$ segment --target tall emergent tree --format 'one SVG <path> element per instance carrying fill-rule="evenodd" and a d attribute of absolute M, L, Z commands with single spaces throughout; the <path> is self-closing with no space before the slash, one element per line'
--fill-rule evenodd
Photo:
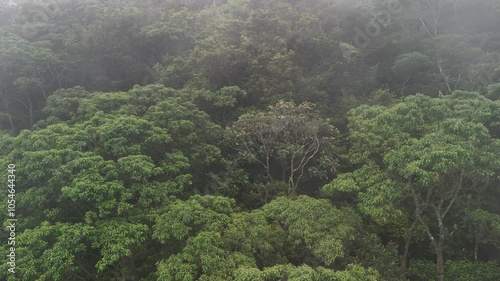
<path fill-rule="evenodd" d="M 335 132 L 335 128 L 326 124 L 325 120 L 320 119 L 314 112 L 313 104 L 305 102 L 297 106 L 292 102 L 279 101 L 276 105 L 269 106 L 268 112 L 251 112 L 243 115 L 227 130 L 226 135 L 232 147 L 237 150 L 242 158 L 259 163 L 264 167 L 269 180 L 273 180 L 275 171 L 279 169 L 283 180 L 289 182 L 288 195 L 292 197 L 296 196 L 300 180 L 306 172 L 306 168 L 321 149 L 321 144 L 332 140 L 324 134 Z"/>
<path fill-rule="evenodd" d="M 437 280 L 445 281 L 444 254 L 445 239 L 449 233 L 448 216 L 458 201 L 476 199 L 489 188 L 498 187 L 498 179 L 500 168 L 500 142 L 498 138 L 499 114 L 499 103 L 491 101 L 476 93 L 457 91 L 451 95 L 437 98 L 432 98 L 420 95 L 408 97 L 404 101 L 389 108 L 377 106 L 362 106 L 352 111 L 349 117 L 350 123 L 349 127 L 352 138 L 352 146 L 349 156 L 350 160 L 361 168 L 351 173 L 343 174 L 325 187 L 325 191 L 338 191 L 357 192 L 360 210 L 382 224 L 400 214 L 409 213 L 420 223 L 435 250 L 437 267 Z M 454 212 L 464 212 L 459 209 Z"/>

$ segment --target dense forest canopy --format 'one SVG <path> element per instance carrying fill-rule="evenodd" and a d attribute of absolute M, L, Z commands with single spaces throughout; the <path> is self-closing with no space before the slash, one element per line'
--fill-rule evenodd
<path fill-rule="evenodd" d="M 0 175 L 4 208 L 0 214 L 3 223 L 0 280 L 69 280 L 276 281 L 282 280 L 353 281 L 399 280 L 500 281 L 500 0 L 184 0 L 1 0 L 0 7 Z"/>

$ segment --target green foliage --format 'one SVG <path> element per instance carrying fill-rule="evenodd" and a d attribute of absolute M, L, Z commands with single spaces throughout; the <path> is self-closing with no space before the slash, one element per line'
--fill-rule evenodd
<path fill-rule="evenodd" d="M 302 263 L 310 262 L 311 258 L 326 266 L 333 264 L 336 259 L 343 257 L 355 238 L 356 231 L 360 229 L 361 221 L 352 210 L 335 208 L 326 200 L 320 200 L 301 195 L 294 200 L 279 198 L 273 201 L 260 210 L 249 212 L 236 212 L 233 208 L 234 201 L 226 198 L 207 196 L 195 196 L 186 201 L 179 201 L 170 205 L 168 212 L 158 218 L 154 228 L 154 237 L 177 253 L 160 262 L 158 269 L 160 279 L 173 280 L 214 280 L 247 278 L 262 278 L 266 280 L 276 278 L 285 274 L 291 278 L 307 278 L 311 273 L 317 281 L 326 276 L 336 276 L 334 280 L 356 280 L 356 276 L 378 276 L 377 271 L 359 266 L 347 266 L 346 272 L 335 272 L 329 269 L 319 267 L 315 269 L 305 265 L 295 273 L 296 269 L 287 265 L 290 260 Z M 269 268 L 260 273 L 256 266 Z"/>
<path fill-rule="evenodd" d="M 228 223 L 229 218 L 229 214 L 233 212 L 234 204 L 233 200 L 227 199 L 222 197 L 202 196 L 198 195 L 187 201 L 179 201 L 174 203 L 169 206 L 169 210 L 163 215 L 158 217 L 154 229 L 154 237 L 159 239 L 163 244 L 172 239 L 178 241 L 184 241 L 189 237 L 201 231 L 221 231 L 224 226 Z"/>
<path fill-rule="evenodd" d="M 134 224 L 128 223 L 124 220 L 119 219 L 117 220 L 109 220 L 101 225 L 97 224 L 96 229 L 97 234 L 95 240 L 91 245 L 95 248 L 100 249 L 102 258 L 96 265 L 98 272 L 102 272 L 108 267 L 120 259 L 132 255 L 132 249 L 140 247 L 146 238 L 147 237 L 148 227 L 142 224 Z"/>
<path fill-rule="evenodd" d="M 47 99 L 47 103 L 44 109 L 44 113 L 49 116 L 57 118 L 62 121 L 66 121 L 72 119 L 77 115 L 80 104 L 85 98 L 89 98 L 91 94 L 87 91 L 81 87 L 77 87 L 70 89 L 63 89 L 59 90 L 52 95 Z"/>
<path fill-rule="evenodd" d="M 398 220 L 408 221 L 413 215 L 421 224 L 432 243 L 438 256 L 442 254 L 444 237 L 447 233 L 445 217 L 456 202 L 465 197 L 472 199 L 475 194 L 480 194 L 475 200 L 480 200 L 485 187 L 497 179 L 500 168 L 498 139 L 493 137 L 494 126 L 491 120 L 498 120 L 497 110 L 498 104 L 475 93 L 456 91 L 451 95 L 438 98 L 431 98 L 420 95 L 408 97 L 402 102 L 387 108 L 376 106 L 362 106 L 352 111 L 350 117 L 350 130 L 352 141 L 350 154 L 352 162 L 360 166 L 356 171 L 341 175 L 323 189 L 334 197 L 339 191 L 354 194 L 359 210 L 379 225 L 385 225 Z M 438 234 L 431 232 L 438 225 Z"/>
<path fill-rule="evenodd" d="M 195 106 L 172 96 L 166 101 L 161 101 L 161 95 L 173 95 L 171 90 L 155 87 L 148 87 L 142 91 L 151 93 L 149 99 L 141 98 L 146 112 L 156 112 L 156 106 L 168 105 L 179 110 L 173 111 L 163 119 L 159 114 L 157 118 L 144 118 L 136 112 L 122 112 L 137 96 L 138 87 L 129 93 L 97 93 L 86 96 L 81 88 L 58 92 L 51 97 L 51 104 L 47 110 L 60 120 L 44 124 L 36 131 L 24 131 L 15 138 L 3 137 L 4 163 L 15 163 L 20 167 L 15 175 L 24 178 L 22 188 L 17 190 L 17 205 L 24 219 L 19 228 L 21 242 L 24 234 L 39 232 L 52 225 L 64 224 L 70 227 L 59 232 L 72 233 L 71 227 L 82 226 L 87 232 L 74 242 L 82 246 L 53 242 L 57 234 L 47 234 L 48 243 L 39 245 L 40 251 L 32 251 L 29 257 L 41 261 L 36 263 L 26 260 L 25 266 L 19 269 L 24 276 L 35 276 L 37 272 L 45 272 L 47 278 L 62 280 L 84 273 L 105 278 L 114 271 L 129 267 L 131 261 L 139 259 L 149 250 L 140 246 L 151 238 L 150 227 L 171 200 L 170 196 L 182 193 L 191 184 L 190 161 L 200 168 L 215 162 L 220 152 L 216 149 L 212 156 L 200 154 L 199 150 L 189 147 L 196 139 L 196 146 L 211 147 L 208 143 L 200 142 L 201 138 L 210 139 L 204 132 L 216 128 L 201 111 L 197 112 Z M 189 133 L 193 138 L 184 140 L 185 145 L 171 146 L 172 141 L 179 141 Z M 33 246 L 31 242 L 19 245 L 19 252 L 26 252 Z M 232 209 L 228 206 L 214 203 L 217 212 L 226 207 L 228 214 Z M 73 105 L 65 112 L 58 110 L 67 102 Z M 61 252 L 56 260 L 47 256 L 56 250 Z M 94 253 L 91 259 L 86 260 L 89 253 Z"/>
<path fill-rule="evenodd" d="M 287 261 L 284 251 L 285 245 L 286 234 L 284 229 L 275 224 L 268 223 L 269 215 L 260 209 L 255 211 L 242 213 L 236 213 L 232 215 L 232 223 L 227 226 L 224 237 L 225 243 L 229 247 L 238 251 L 246 256 L 254 258 L 257 264 L 261 266 L 271 266 L 275 264 L 286 263 Z"/>
<path fill-rule="evenodd" d="M 496 84 L 489 85 L 487 89 L 487 93 L 486 96 L 491 99 L 494 100 L 499 100 L 500 98 L 500 83 L 496 83 Z"/>
<path fill-rule="evenodd" d="M 496 280 L 500 277 L 498 264 L 491 262 L 484 262 L 476 263 L 464 260 L 457 261 L 447 261 L 446 266 L 446 276 L 447 280 L 468 281 L 478 280 L 485 281 L 491 281 Z M 435 265 L 425 261 L 420 260 L 416 260 L 411 263 L 410 269 L 411 273 L 411 280 L 432 280 L 436 274 L 436 270 Z"/>
<path fill-rule="evenodd" d="M 226 138 L 232 148 L 238 151 L 240 159 L 261 164 L 265 170 L 268 180 L 273 180 L 274 168 L 271 161 L 277 161 L 282 169 L 281 173 L 284 181 L 288 180 L 289 188 L 288 195 L 293 197 L 297 192 L 299 181 L 304 176 L 305 168 L 318 153 L 323 146 L 327 147 L 332 145 L 333 139 L 331 138 L 336 131 L 334 127 L 316 116 L 313 104 L 303 103 L 298 106 L 291 102 L 280 101 L 275 106 L 270 106 L 267 112 L 253 112 L 242 115 L 236 123 L 226 129 Z"/>
<path fill-rule="evenodd" d="M 498 280 L 498 276 L 500 136 L 500 39 L 498 23 L 500 8 L 497 0 L 328 1 L 323 0 L 266 1 L 262 0 L 194 1 L 154 0 L 86 0 L 82 1 L 2 0 L 0 4 L 0 180 L 16 187 L 16 274 L 8 274 L 8 264 L 1 264 L 0 280 L 395 280 L 445 280 Z M 4 257 L 10 252 L 7 244 L 0 245 L 0 252 Z M 14 197 L 5 191 L 0 198 L 4 202 Z M 0 212 L 5 227 L 8 214 Z"/>
<path fill-rule="evenodd" d="M 33 229 L 27 230 L 17 237 L 20 245 L 18 249 L 19 264 L 25 262 L 26 266 L 21 275 L 23 278 L 33 280 L 65 280 L 68 275 L 73 274 L 77 274 L 81 269 L 75 261 L 77 256 L 84 254 L 88 249 L 87 241 L 95 234 L 95 228 L 81 224 L 73 224 L 61 223 L 51 224 L 47 222 L 42 222 L 39 226 Z"/>
<path fill-rule="evenodd" d="M 401 77 L 407 77 L 411 74 L 413 74 L 417 72 L 424 71 L 432 64 L 429 57 L 423 54 L 416 52 L 411 52 L 413 53 L 403 54 L 398 56 L 395 61 L 392 69 L 395 73 L 397 75 Z"/>
<path fill-rule="evenodd" d="M 336 272 L 332 270 L 320 267 L 314 269 L 306 265 L 296 267 L 291 265 L 281 265 L 268 268 L 266 268 L 262 271 L 250 268 L 242 268 L 237 270 L 235 280 L 240 281 L 252 281 L 271 280 L 276 281 L 285 279 L 297 281 L 304 280 L 321 280 L 344 281 L 367 280 L 378 280 L 379 276 L 377 272 L 370 268 L 366 269 L 357 265 L 349 265 L 345 271 L 340 271 Z"/>
<path fill-rule="evenodd" d="M 330 265 L 338 258 L 343 256 L 346 244 L 354 238 L 355 231 L 361 222 L 355 213 L 348 209 L 340 210 L 333 207 L 325 200 L 319 200 L 304 196 L 299 196 L 294 202 L 283 198 L 275 199 L 269 204 L 263 207 L 264 211 L 269 213 L 270 217 L 275 220 L 287 229 L 288 241 L 295 247 L 305 244 L 306 248 L 310 250 L 315 257 L 319 259 L 326 265 Z"/>
<path fill-rule="evenodd" d="M 493 213 L 480 209 L 475 209 L 473 210 L 466 210 L 466 216 L 467 220 L 471 223 L 474 229 L 473 235 L 477 242 L 488 244 L 492 244 L 498 247 L 500 239 L 500 215 Z"/>

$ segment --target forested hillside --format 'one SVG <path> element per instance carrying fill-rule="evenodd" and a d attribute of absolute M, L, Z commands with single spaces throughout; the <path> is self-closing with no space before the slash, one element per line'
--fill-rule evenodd
<path fill-rule="evenodd" d="M 0 172 L 3 230 L 0 234 L 0 280 L 230 281 L 374 281 L 379 280 L 500 281 L 500 0 L 273 0 L 1 0 L 0 5 Z"/>

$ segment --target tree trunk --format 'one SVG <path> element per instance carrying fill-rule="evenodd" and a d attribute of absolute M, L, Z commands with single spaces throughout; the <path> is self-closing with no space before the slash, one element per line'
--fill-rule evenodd
<path fill-rule="evenodd" d="M 437 270 L 437 277 L 438 281 L 443 281 L 445 280 L 444 261 L 443 253 L 444 239 L 445 235 L 444 234 L 444 227 L 440 225 L 440 232 L 439 239 L 436 244 Z"/>
<path fill-rule="evenodd" d="M 480 239 L 479 234 L 476 234 L 475 237 L 474 254 L 474 259 L 476 264 L 478 261 L 478 248 Z"/>
<path fill-rule="evenodd" d="M 7 116 L 9 123 L 11 129 L 10 132 L 12 135 L 15 135 L 16 131 L 15 125 L 13 121 L 12 116 L 11 114 L 7 112 Z"/>
<path fill-rule="evenodd" d="M 28 95 L 26 95 L 28 103 L 28 108 L 30 121 L 29 126 L 30 130 L 33 126 L 34 122 L 34 117 L 33 106 L 31 100 Z"/>
<path fill-rule="evenodd" d="M 4 101 L 4 110 L 7 116 L 8 121 L 9 121 L 10 128 L 10 132 L 13 136 L 15 133 L 15 125 L 13 121 L 12 116 L 9 111 L 9 100 L 7 96 L 7 94 L 3 94 L 2 97 Z"/>
<path fill-rule="evenodd" d="M 415 227 L 417 222 L 417 218 L 414 218 L 414 219 L 409 229 L 408 230 L 405 241 L 405 245 L 404 252 L 401 263 L 401 268 L 406 274 L 407 270 L 407 263 L 409 252 L 409 248 L 411 243 L 412 233 Z"/>
<path fill-rule="evenodd" d="M 123 257 L 122 260 L 121 267 L 118 280 L 121 281 L 138 281 L 136 269 L 134 261 L 132 257 Z"/>
<path fill-rule="evenodd" d="M 292 199 L 296 197 L 296 186 L 292 177 L 293 177 L 293 174 L 292 174 L 289 179 L 289 183 L 288 194 L 289 198 L 293 198 Z"/>
<path fill-rule="evenodd" d="M 294 162 L 295 154 L 294 154 L 290 162 L 290 169 L 289 182 L 289 187 L 288 192 L 289 198 L 295 198 L 296 194 L 296 184 L 294 178 L 295 166 Z"/>
<path fill-rule="evenodd" d="M 294 187 L 290 185 L 289 186 L 288 192 L 289 198 L 293 198 L 292 199 L 296 197 L 296 191 Z"/>

